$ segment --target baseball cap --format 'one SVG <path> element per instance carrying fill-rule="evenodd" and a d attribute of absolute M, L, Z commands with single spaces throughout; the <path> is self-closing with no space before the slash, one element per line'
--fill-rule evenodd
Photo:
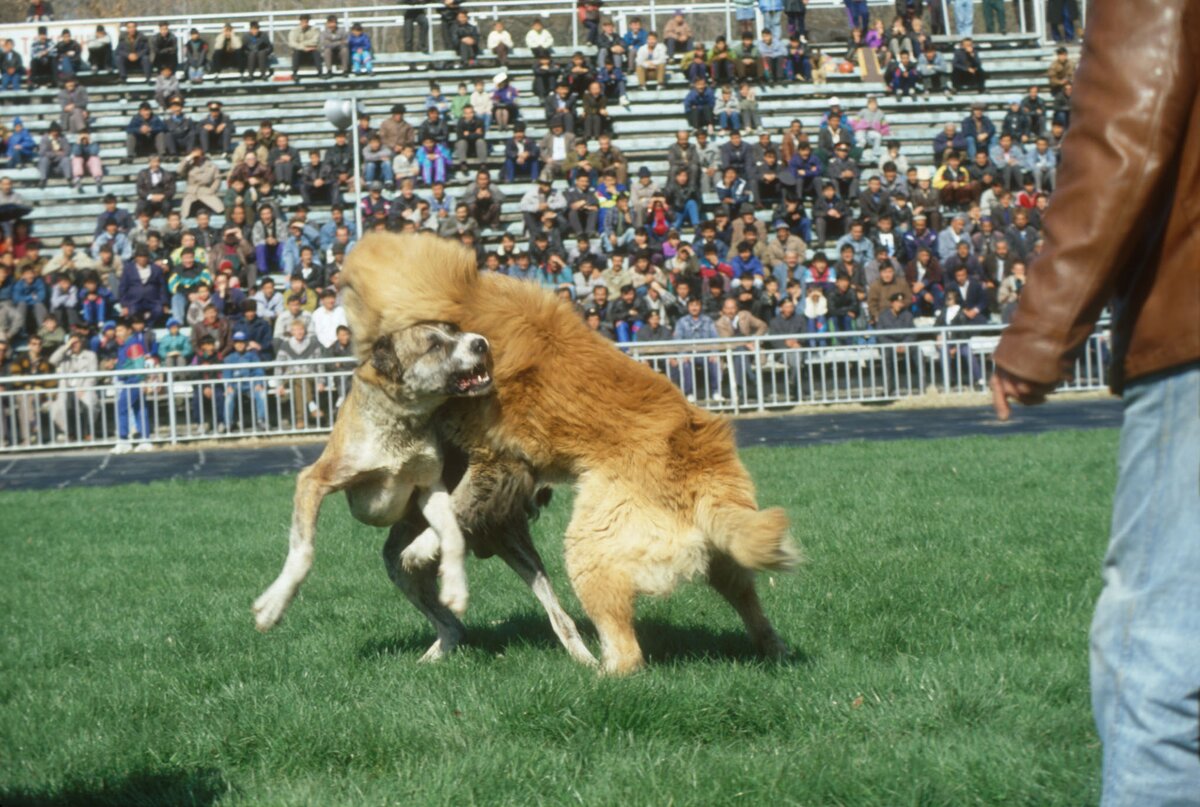
<path fill-rule="evenodd" d="M 247 341 L 247 336 L 246 332 L 242 330 L 237 330 L 239 331 L 234 332 L 232 337 L 233 341 Z"/>

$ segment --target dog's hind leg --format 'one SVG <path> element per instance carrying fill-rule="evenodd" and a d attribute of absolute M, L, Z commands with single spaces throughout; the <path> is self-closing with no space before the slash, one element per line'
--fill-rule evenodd
<path fill-rule="evenodd" d="M 755 588 L 755 572 L 740 565 L 724 553 L 714 553 L 711 559 L 708 574 L 708 582 L 721 596 L 729 602 L 744 622 L 751 639 L 760 654 L 768 658 L 786 658 L 789 654 L 788 649 L 775 631 L 763 610 Z"/>
<path fill-rule="evenodd" d="M 514 525 L 506 533 L 505 540 L 497 543 L 494 550 L 521 578 L 529 587 L 548 614 L 554 632 L 573 659 L 586 665 L 597 666 L 597 661 L 584 643 L 573 619 L 566 613 L 554 591 L 541 559 L 533 545 L 526 522 L 523 518 L 520 526 Z"/>
<path fill-rule="evenodd" d="M 465 628 L 453 612 L 439 601 L 436 578 L 436 568 L 432 565 L 409 569 L 400 562 L 400 554 L 421 528 L 406 519 L 392 526 L 383 549 L 383 557 L 388 574 L 393 582 L 429 621 L 435 629 L 438 638 L 422 657 L 423 661 L 439 660 L 454 650 L 465 638 Z"/>

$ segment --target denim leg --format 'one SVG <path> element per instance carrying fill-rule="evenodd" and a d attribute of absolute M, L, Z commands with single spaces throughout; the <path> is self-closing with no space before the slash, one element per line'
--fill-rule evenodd
<path fill-rule="evenodd" d="M 189 303 L 186 293 L 181 292 L 177 292 L 172 295 L 171 304 L 172 316 L 182 322 L 186 322 L 186 314 Z"/>
<path fill-rule="evenodd" d="M 117 396 L 117 415 L 118 437 L 121 440 L 126 440 L 129 435 L 129 398 L 130 390 L 127 388 L 119 388 Z"/>
<path fill-rule="evenodd" d="M 1093 708 L 1103 747 L 1102 807 L 1200 804 L 1200 527 L 1200 363 L 1133 383 L 1126 390 L 1110 543 L 1102 571 L 1104 586 L 1096 608 L 1091 630 L 1091 673 Z"/>

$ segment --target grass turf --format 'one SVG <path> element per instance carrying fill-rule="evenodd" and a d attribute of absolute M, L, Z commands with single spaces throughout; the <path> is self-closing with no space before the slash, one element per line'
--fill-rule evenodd
<path fill-rule="evenodd" d="M 648 670 L 627 679 L 604 679 L 568 660 L 528 591 L 500 561 L 472 562 L 471 647 L 439 666 L 416 663 L 433 633 L 388 581 L 377 555 L 384 534 L 351 521 L 340 496 L 326 503 L 314 571 L 280 627 L 265 637 L 253 631 L 248 604 L 280 571 L 290 513 L 291 478 L 0 494 L 0 612 L 5 631 L 0 663 L 0 805 L 272 804 L 895 805 L 1077 805 L 1096 802 L 1099 749 L 1089 713 L 1086 635 L 1109 518 L 1116 436 L 1107 432 L 746 450 L 743 457 L 759 484 L 761 503 L 786 505 L 811 560 L 798 575 L 760 579 L 766 609 L 797 655 L 789 664 L 759 663 L 731 610 L 702 584 L 686 585 L 666 600 L 642 601 L 638 631 L 650 659 Z M 536 525 L 536 536 L 567 609 L 581 617 L 562 569 L 559 539 L 569 514 L 568 497 L 560 495 Z"/>

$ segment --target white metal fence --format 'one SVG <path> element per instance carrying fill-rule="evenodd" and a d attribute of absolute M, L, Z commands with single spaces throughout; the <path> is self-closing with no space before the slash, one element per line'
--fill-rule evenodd
<path fill-rule="evenodd" d="M 354 365 L 346 360 L 317 359 L 304 362 L 166 367 L 88 373 L 0 377 L 0 453 L 149 443 L 176 444 L 194 440 L 305 435 L 328 432 L 351 382 Z M 959 395 L 982 390 L 993 370 L 992 355 L 1000 336 L 998 327 L 862 331 L 678 342 L 633 343 L 619 346 L 632 357 L 666 375 L 703 408 L 733 414 L 824 404 L 885 402 L 931 395 Z M 1099 390 L 1106 387 L 1109 350 L 1108 332 L 1099 329 L 1088 340 L 1065 391 Z M 225 377 L 235 370 L 243 377 Z"/>

